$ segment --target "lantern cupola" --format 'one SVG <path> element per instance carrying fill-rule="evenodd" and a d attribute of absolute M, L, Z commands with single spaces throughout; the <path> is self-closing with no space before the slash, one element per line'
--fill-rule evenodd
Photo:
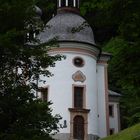
<path fill-rule="evenodd" d="M 79 0 L 57 0 L 57 11 L 58 13 L 69 12 L 73 12 L 79 14 L 80 13 L 79 10 Z"/>

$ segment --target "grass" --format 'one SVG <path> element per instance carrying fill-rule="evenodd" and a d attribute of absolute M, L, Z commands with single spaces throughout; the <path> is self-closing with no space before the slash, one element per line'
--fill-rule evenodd
<path fill-rule="evenodd" d="M 119 133 L 113 135 L 102 139 L 100 140 L 140 140 L 140 123 L 124 130 Z"/>

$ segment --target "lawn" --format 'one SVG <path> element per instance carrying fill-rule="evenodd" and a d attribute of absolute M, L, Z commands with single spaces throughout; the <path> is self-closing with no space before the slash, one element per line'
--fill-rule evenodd
<path fill-rule="evenodd" d="M 101 139 L 102 140 L 140 140 L 140 123 L 136 125 L 126 129 L 122 131 L 121 132 L 111 136 Z"/>

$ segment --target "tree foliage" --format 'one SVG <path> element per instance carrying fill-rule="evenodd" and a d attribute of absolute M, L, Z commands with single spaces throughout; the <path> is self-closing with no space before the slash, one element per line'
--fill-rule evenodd
<path fill-rule="evenodd" d="M 30 24 L 34 27 L 39 29 L 39 32 L 44 26 L 40 21 L 36 21 L 34 8 L 35 4 L 39 5 L 43 10 L 45 14 L 41 15 L 44 22 L 51 18 L 53 13 L 55 13 L 54 9 L 56 6 L 56 0 L 21 0 L 1 0 L 0 3 L 0 72 L 0 138 L 4 140 L 10 140 L 15 139 L 26 140 L 51 139 L 50 133 L 58 130 L 58 122 L 61 116 L 52 116 L 52 111 L 49 107 L 49 103 L 45 103 L 37 99 L 34 95 L 34 91 L 37 87 L 35 81 L 40 73 L 51 77 L 51 73 L 47 70 L 47 66 L 54 66 L 56 60 L 61 60 L 61 56 L 48 56 L 47 54 L 48 48 L 43 46 L 45 45 L 30 47 L 25 43 L 25 37 L 30 28 L 24 28 Z M 137 0 L 89 0 L 85 1 L 82 1 L 81 10 L 82 14 L 85 15 L 92 26 L 98 44 L 105 48 L 104 50 L 112 53 L 113 57 L 109 66 L 109 88 L 122 93 L 122 102 L 121 104 L 124 127 L 131 125 L 140 121 L 140 102 L 139 104 L 140 96 L 139 94 L 140 90 L 139 86 L 140 80 L 140 69 L 139 71 L 140 63 L 139 61 L 140 43 L 139 39 L 140 35 L 140 12 L 139 8 L 140 2 Z M 19 68 L 22 72 L 17 75 L 17 71 Z M 27 86 L 25 79 L 28 79 L 29 83 Z M 31 40 L 35 42 L 39 40 Z M 39 68 L 43 67 L 43 69 Z"/>
<path fill-rule="evenodd" d="M 59 126 L 58 123 L 61 117 L 58 115 L 53 116 L 52 111 L 49 106 L 52 103 L 43 102 L 35 97 L 35 93 L 37 86 L 35 81 L 40 80 L 38 75 L 42 74 L 47 76 L 51 76 L 51 73 L 46 69 L 50 66 L 54 66 L 56 61 L 61 60 L 62 57 L 58 55 L 54 56 L 50 56 L 46 53 L 50 48 L 45 47 L 50 44 L 30 46 L 26 42 L 26 35 L 31 29 L 26 25 L 31 25 L 30 27 L 34 28 L 38 30 L 38 32 L 42 30 L 44 25 L 36 18 L 36 14 L 34 6 L 37 4 L 42 3 L 42 1 L 28 0 L 1 0 L 0 3 L 0 139 L 7 140 L 25 140 L 52 139 L 50 135 L 58 131 Z M 37 39 L 29 40 L 38 44 L 39 42 Z M 48 4 L 46 0 L 46 4 Z"/>
<path fill-rule="evenodd" d="M 118 92 L 122 93 L 121 104 L 121 108 L 122 126 L 127 127 L 140 121 L 140 89 L 139 85 L 140 81 L 140 60 L 139 62 L 140 54 L 140 43 L 139 39 L 140 35 L 140 11 L 139 9 L 140 5 L 140 1 L 136 0 L 101 0 L 103 1 L 95 0 L 88 0 L 87 2 L 83 1 L 82 7 L 81 9 L 83 14 L 87 15 L 86 17 L 92 16 L 94 18 L 89 18 L 90 22 L 93 27 L 95 35 L 97 42 L 102 46 L 105 51 L 111 52 L 113 56 L 109 64 L 109 88 Z"/>

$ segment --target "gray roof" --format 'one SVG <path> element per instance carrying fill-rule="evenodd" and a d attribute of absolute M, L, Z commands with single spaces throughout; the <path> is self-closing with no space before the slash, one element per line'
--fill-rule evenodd
<path fill-rule="evenodd" d="M 122 95 L 118 93 L 110 90 L 108 90 L 109 96 L 120 96 Z"/>
<path fill-rule="evenodd" d="M 83 18 L 77 14 L 71 13 L 60 13 L 62 14 L 58 14 L 54 17 L 47 23 L 45 28 L 44 31 L 39 34 L 38 38 L 40 39 L 41 43 L 45 43 L 52 39 L 57 38 L 59 42 L 60 41 L 76 41 L 80 42 L 89 43 L 95 45 L 94 37 L 93 32 L 91 28 L 84 18 Z M 74 31 L 76 32 L 71 32 Z"/>

